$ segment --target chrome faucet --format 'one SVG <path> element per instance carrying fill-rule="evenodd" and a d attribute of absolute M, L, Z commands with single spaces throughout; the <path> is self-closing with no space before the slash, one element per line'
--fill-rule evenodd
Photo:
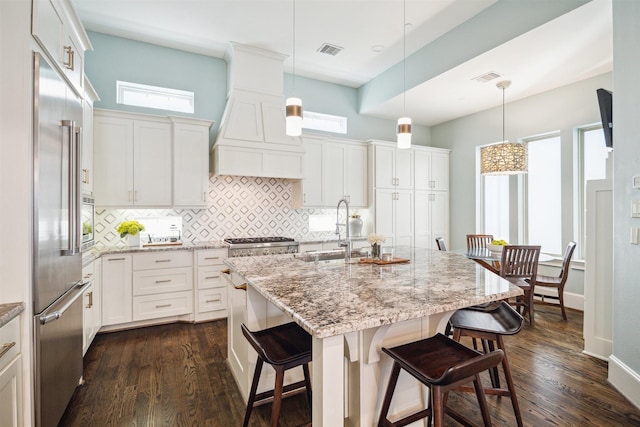
<path fill-rule="evenodd" d="M 349 206 L 348 201 L 343 197 L 338 203 L 337 207 L 336 216 L 336 232 L 334 233 L 338 235 L 338 245 L 345 248 L 345 262 L 349 262 L 351 259 L 352 244 L 350 238 L 349 213 Z M 341 203 L 344 203 L 346 208 L 346 219 L 344 224 L 339 223 L 339 211 Z M 346 237 L 344 241 L 340 238 L 340 226 L 344 226 L 346 230 Z"/>

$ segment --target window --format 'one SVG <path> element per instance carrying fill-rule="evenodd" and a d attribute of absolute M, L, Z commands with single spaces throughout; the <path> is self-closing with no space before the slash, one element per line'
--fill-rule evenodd
<path fill-rule="evenodd" d="M 574 186 L 575 196 L 577 203 L 574 215 L 575 231 L 575 238 L 578 244 L 575 257 L 584 259 L 585 253 L 584 237 L 585 231 L 584 214 L 586 205 L 585 193 L 587 180 L 591 180 L 606 179 L 606 169 L 609 150 L 606 146 L 601 124 L 577 129 L 577 168 L 578 172 L 576 182 Z"/>
<path fill-rule="evenodd" d="M 491 234 L 497 239 L 503 239 L 510 243 L 509 230 L 510 225 L 509 214 L 509 175 L 487 175 L 482 177 L 483 187 L 483 233 Z"/>
<path fill-rule="evenodd" d="M 194 114 L 194 92 L 185 91 L 121 81 L 117 81 L 117 103 L 134 106 L 152 108 Z"/>
<path fill-rule="evenodd" d="M 303 123 L 302 127 L 306 129 L 323 131 L 342 134 L 347 134 L 347 119 L 346 117 L 330 115 L 326 114 L 307 111 L 304 111 L 303 116 Z"/>
<path fill-rule="evenodd" d="M 542 251 L 553 254 L 561 254 L 564 248 L 562 247 L 561 206 L 562 199 L 561 194 L 562 183 L 561 178 L 561 142 L 559 134 L 555 134 L 524 140 L 528 147 L 528 172 L 522 181 L 525 185 L 523 193 L 523 199 L 526 204 L 524 226 L 525 241 L 529 244 L 542 246 Z"/>

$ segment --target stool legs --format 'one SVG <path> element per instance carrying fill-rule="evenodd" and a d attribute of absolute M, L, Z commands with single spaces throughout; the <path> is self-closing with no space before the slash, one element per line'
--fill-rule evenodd
<path fill-rule="evenodd" d="M 274 398 L 272 408 L 271 427 L 278 427 L 278 421 L 281 407 L 283 387 L 284 375 L 284 369 L 274 366 L 276 374 L 274 393 Z"/>
<path fill-rule="evenodd" d="M 260 376 L 263 364 L 263 360 L 258 357 L 257 361 L 251 388 L 247 404 L 247 406 L 243 423 L 243 427 L 247 427 L 249 422 L 250 416 L 255 403 L 256 393 Z"/>
<path fill-rule="evenodd" d="M 383 402 L 381 411 L 381 415 L 379 419 L 378 427 L 383 427 L 391 425 L 386 418 L 390 405 L 397 381 L 399 376 L 400 370 L 400 365 L 394 362 L 391 374 L 388 385 Z"/>

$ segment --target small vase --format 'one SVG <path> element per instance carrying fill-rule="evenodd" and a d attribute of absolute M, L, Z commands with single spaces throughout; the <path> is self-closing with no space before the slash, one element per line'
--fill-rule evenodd
<path fill-rule="evenodd" d="M 349 222 L 350 228 L 350 232 L 352 237 L 361 237 L 362 230 L 363 226 L 363 220 L 359 217 L 352 217 Z"/>
<path fill-rule="evenodd" d="M 372 244 L 371 247 L 372 258 L 374 259 L 378 259 L 380 258 L 381 246 L 382 245 L 376 244 Z"/>
<path fill-rule="evenodd" d="M 134 235 L 127 234 L 128 240 L 128 246 L 131 247 L 140 247 L 141 244 L 140 233 Z"/>

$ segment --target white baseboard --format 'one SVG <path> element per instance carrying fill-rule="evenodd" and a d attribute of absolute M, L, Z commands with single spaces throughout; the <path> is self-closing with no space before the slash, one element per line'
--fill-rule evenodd
<path fill-rule="evenodd" d="M 613 355 L 612 354 L 609 358 L 608 381 L 633 404 L 640 409 L 640 375 L 634 371 Z"/>
<path fill-rule="evenodd" d="M 564 299 L 565 307 L 573 309 L 580 311 L 584 311 L 584 295 L 566 292 L 564 294 Z M 540 287 L 535 287 L 535 294 L 544 294 L 551 295 L 558 294 L 552 289 Z"/>

